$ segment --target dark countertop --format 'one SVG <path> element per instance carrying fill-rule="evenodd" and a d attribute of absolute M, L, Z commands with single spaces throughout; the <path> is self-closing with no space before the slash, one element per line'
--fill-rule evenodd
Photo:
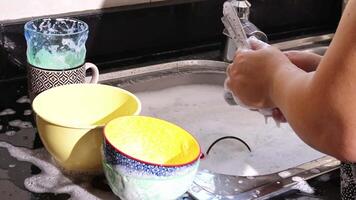
<path fill-rule="evenodd" d="M 0 84 L 0 91 L 2 91 L 2 96 L 0 99 L 0 142 L 6 142 L 17 147 L 24 147 L 33 150 L 43 148 L 43 146 L 34 127 L 35 125 L 29 100 L 26 95 L 27 91 L 26 80 L 16 81 L 4 84 Z M 0 148 L 0 189 L 1 199 L 66 199 L 70 196 L 66 194 L 50 194 L 30 193 L 24 186 L 24 180 L 28 177 L 39 173 L 40 169 L 31 163 L 20 161 L 11 156 L 5 148 Z"/>

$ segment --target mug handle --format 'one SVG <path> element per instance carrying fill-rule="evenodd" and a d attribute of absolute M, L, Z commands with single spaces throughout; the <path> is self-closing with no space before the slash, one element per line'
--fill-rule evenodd
<path fill-rule="evenodd" d="M 92 63 L 87 62 L 87 63 L 84 64 L 85 68 L 85 72 L 86 71 L 89 69 L 91 69 L 92 73 L 92 77 L 90 81 L 88 82 L 91 83 L 97 83 L 99 79 L 99 71 L 97 67 L 97 66 Z"/>

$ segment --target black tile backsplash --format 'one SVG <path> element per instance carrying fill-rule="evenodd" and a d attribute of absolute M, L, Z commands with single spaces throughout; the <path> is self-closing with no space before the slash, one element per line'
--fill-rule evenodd
<path fill-rule="evenodd" d="M 108 70 L 121 66 L 125 63 L 135 63 L 145 62 L 150 59 L 157 60 L 161 57 L 171 57 L 214 49 L 220 49 L 224 44 L 225 38 L 222 34 L 223 26 L 221 22 L 223 0 L 202 0 L 168 5 L 161 3 L 139 6 L 132 6 L 120 8 L 70 14 L 66 16 L 76 17 L 88 23 L 90 27 L 90 32 L 87 44 L 87 60 L 97 64 L 101 70 Z M 339 19 L 341 10 L 341 0 L 250 0 L 252 5 L 250 17 L 253 22 L 273 40 L 312 33 L 334 31 Z M 0 82 L 11 79 L 24 77 L 26 70 L 25 64 L 26 60 L 25 56 L 26 46 L 23 34 L 23 25 L 27 20 L 0 22 Z"/>

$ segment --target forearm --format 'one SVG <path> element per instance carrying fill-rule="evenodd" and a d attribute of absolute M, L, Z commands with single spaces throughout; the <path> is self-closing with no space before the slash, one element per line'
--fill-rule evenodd
<path fill-rule="evenodd" d="M 354 125 L 355 120 L 355 115 L 352 108 L 354 104 L 343 105 L 348 99 L 336 93 L 335 87 L 341 87 L 331 79 L 325 79 L 323 80 L 319 78 L 320 74 L 308 73 L 299 70 L 292 66 L 288 67 L 284 66 L 277 72 L 272 84 L 271 97 L 278 108 L 282 111 L 290 125 L 302 140 L 314 148 L 320 151 L 342 160 L 352 161 L 356 161 L 355 147 L 356 147 L 354 131 L 356 129 Z"/>
<path fill-rule="evenodd" d="M 356 1 L 350 1 L 348 4 L 332 42 L 328 50 L 318 66 L 315 73 L 308 73 L 298 70 L 294 66 L 279 67 L 272 79 L 270 95 L 275 104 L 283 113 L 294 130 L 306 143 L 323 152 L 344 160 L 356 162 L 356 59 L 356 38 L 354 37 L 356 33 Z"/>

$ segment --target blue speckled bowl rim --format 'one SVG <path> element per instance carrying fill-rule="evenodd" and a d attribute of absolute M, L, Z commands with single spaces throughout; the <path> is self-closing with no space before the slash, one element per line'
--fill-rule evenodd
<path fill-rule="evenodd" d="M 197 142 L 199 150 L 200 153 L 191 161 L 184 163 L 176 165 L 168 164 L 162 164 L 154 163 L 142 160 L 139 159 L 129 155 L 120 150 L 111 143 L 108 139 L 105 132 L 107 125 L 104 126 L 103 133 L 105 142 L 111 146 L 114 150 L 128 158 L 136 161 L 139 162 L 149 165 L 163 167 L 180 167 L 192 164 L 198 160 L 199 159 L 200 159 L 202 153 L 201 152 L 200 144 L 199 143 L 197 139 L 187 131 L 184 128 L 183 130 L 185 131 L 193 137 Z M 174 124 L 164 120 L 152 117 L 144 116 L 123 116 L 121 117 L 117 117 L 120 118 L 137 117 L 141 117 L 150 118 L 152 119 L 164 121 L 164 122 L 172 124 L 175 126 L 178 126 Z M 114 120 L 117 119 L 116 117 Z M 108 122 L 107 124 L 109 124 Z"/>

